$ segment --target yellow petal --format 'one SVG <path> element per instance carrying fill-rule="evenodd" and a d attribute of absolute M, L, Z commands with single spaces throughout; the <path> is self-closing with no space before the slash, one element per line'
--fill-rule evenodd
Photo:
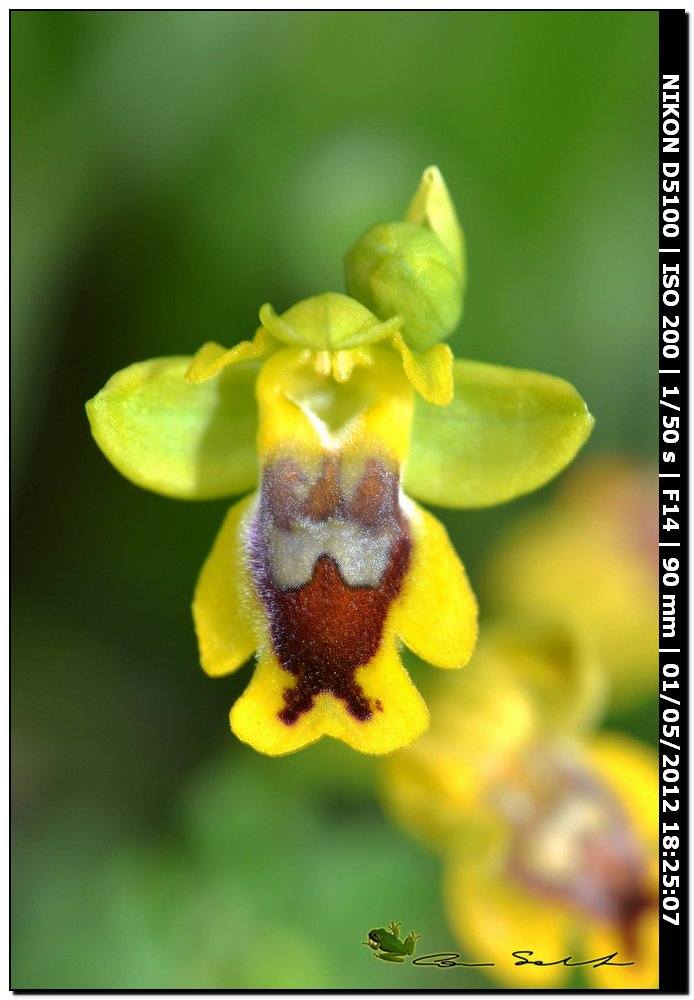
<path fill-rule="evenodd" d="M 606 990 L 627 990 L 657 989 L 659 980 L 659 950 L 658 913 L 655 906 L 642 915 L 636 927 L 633 948 L 625 943 L 623 935 L 611 924 L 593 924 L 588 928 L 583 945 L 586 957 L 605 956 L 617 952 L 614 962 L 633 962 L 633 965 L 624 967 L 600 966 L 596 969 L 587 968 L 584 974 L 592 988 Z"/>
<path fill-rule="evenodd" d="M 390 636 L 384 635 L 380 650 L 370 663 L 356 671 L 355 679 L 374 708 L 371 718 L 362 722 L 350 714 L 342 701 L 327 693 L 315 695 L 312 707 L 291 724 L 283 723 L 278 716 L 285 706 L 284 689 L 295 687 L 295 678 L 279 666 L 273 654 L 269 653 L 261 656 L 251 684 L 234 706 L 230 716 L 231 728 L 239 738 L 261 752 L 271 755 L 287 754 L 314 742 L 325 735 L 342 740 L 354 748 L 366 753 L 383 754 L 408 744 L 427 729 L 429 712 L 400 661 Z"/>
<path fill-rule="evenodd" d="M 596 658 L 592 646 L 579 634 L 559 623 L 518 617 L 489 624 L 485 631 L 484 642 L 479 645 L 490 661 L 483 674 L 494 677 L 494 663 L 512 676 L 534 706 L 539 722 L 548 730 L 555 730 L 564 734 L 592 729 L 605 710 L 606 695 L 603 665 Z"/>
<path fill-rule="evenodd" d="M 444 879 L 444 895 L 451 926 L 465 950 L 462 961 L 488 961 L 496 964 L 486 971 L 491 976 L 508 987 L 527 990 L 560 988 L 568 978 L 569 970 L 563 965 L 540 967 L 529 964 L 515 965 L 523 959 L 513 957 L 513 951 L 535 952 L 522 955 L 526 960 L 560 961 L 572 952 L 572 913 L 554 901 L 522 890 L 516 887 L 505 872 L 494 865 L 491 857 L 453 865 L 446 871 Z"/>
<path fill-rule="evenodd" d="M 405 507 L 411 528 L 413 541 L 411 563 L 401 595 L 393 611 L 393 628 L 409 648 L 421 658 L 434 665 L 445 668 L 456 668 L 464 666 L 471 656 L 477 637 L 477 604 L 460 561 L 443 526 L 435 517 L 408 499 Z"/>
<path fill-rule="evenodd" d="M 412 351 L 405 343 L 400 333 L 396 332 L 392 338 L 392 344 L 401 354 L 404 371 L 408 379 L 416 391 L 427 401 L 437 406 L 446 406 L 452 401 L 454 392 L 453 377 L 453 355 L 448 345 L 439 343 L 422 352 Z"/>
<path fill-rule="evenodd" d="M 245 562 L 244 537 L 246 526 L 254 510 L 256 497 L 252 495 L 235 504 L 228 513 L 198 579 L 193 605 L 193 613 L 203 669 L 211 676 L 219 676 L 233 672 L 249 659 L 255 650 L 257 643 L 253 626 L 258 610 Z"/>
<path fill-rule="evenodd" d="M 659 895 L 659 858 L 658 854 L 659 820 L 658 800 L 659 792 L 659 762 L 657 754 L 653 749 L 622 734 L 603 732 L 594 739 L 586 751 L 595 769 L 620 802 L 641 844 L 644 853 L 647 886 L 653 905 L 642 913 L 635 927 L 633 942 L 626 940 L 623 931 L 613 924 L 594 922 L 589 925 L 585 946 L 589 955 L 604 955 L 619 951 L 616 961 L 634 961 L 635 965 L 623 968 L 603 966 L 589 972 L 591 984 L 600 989 L 652 989 L 658 987 L 658 916 L 656 902 Z"/>
<path fill-rule="evenodd" d="M 462 850 L 476 856 L 480 848 L 486 849 L 504 831 L 498 820 L 484 804 L 483 794 L 489 782 L 480 780 L 479 769 L 462 754 L 446 753 L 426 735 L 411 747 L 394 753 L 384 762 L 381 784 L 381 794 L 390 813 L 397 823 L 440 853 Z M 432 727 L 438 727 L 441 706 L 432 704 Z"/>
<path fill-rule="evenodd" d="M 533 705 L 511 675 L 499 670 L 482 641 L 468 668 L 456 676 L 446 678 L 429 702 L 432 720 L 429 732 L 412 747 L 392 755 L 384 764 L 383 794 L 397 821 L 444 853 L 465 850 L 477 858 L 480 848 L 488 850 L 492 839 L 499 839 L 494 829 L 504 830 L 507 826 L 494 809 L 492 790 L 506 771 L 508 764 L 536 735 L 537 721 Z"/>
<path fill-rule="evenodd" d="M 650 694 L 657 682 L 658 620 L 657 531 L 657 477 L 651 468 L 604 459 L 581 462 L 567 474 L 554 498 L 544 508 L 518 520 L 488 560 L 487 584 L 489 595 L 496 607 L 523 615 L 541 614 L 564 622 L 593 643 L 616 701 L 632 704 Z"/>
<path fill-rule="evenodd" d="M 242 361 L 253 360 L 259 360 L 271 352 L 277 345 L 268 331 L 261 327 L 257 331 L 253 341 L 243 341 L 228 350 L 216 342 L 208 342 L 201 347 L 196 354 L 186 374 L 186 381 L 195 383 L 206 380 L 216 375 L 228 366 Z"/>
<path fill-rule="evenodd" d="M 645 847 L 654 850 L 657 844 L 659 829 L 659 764 L 657 754 L 649 747 L 626 736 L 610 732 L 603 732 L 596 737 L 586 749 L 587 754 L 593 765 L 619 801 Z"/>

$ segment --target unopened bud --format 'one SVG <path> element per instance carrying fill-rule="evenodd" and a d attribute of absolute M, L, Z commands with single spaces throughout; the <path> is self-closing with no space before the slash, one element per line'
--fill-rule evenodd
<path fill-rule="evenodd" d="M 345 264 L 348 294 L 362 303 L 383 321 L 397 314 L 403 319 L 402 334 L 408 346 L 420 351 L 449 336 L 457 326 L 462 314 L 463 287 L 456 262 L 438 237 L 426 226 L 406 222 L 377 225 L 367 232 L 346 255 Z"/>
<path fill-rule="evenodd" d="M 405 216 L 405 221 L 425 226 L 437 236 L 452 256 L 457 272 L 464 286 L 465 280 L 465 251 L 463 235 L 452 200 L 439 169 L 435 166 L 430 166 L 424 171 L 422 179 Z"/>

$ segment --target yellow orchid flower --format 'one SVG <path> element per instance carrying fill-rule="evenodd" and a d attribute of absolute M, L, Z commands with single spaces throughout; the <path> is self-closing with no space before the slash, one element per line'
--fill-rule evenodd
<path fill-rule="evenodd" d="M 592 643 L 610 680 L 613 700 L 631 704 L 652 692 L 658 679 L 658 470 L 623 458 L 605 456 L 580 463 L 567 474 L 553 498 L 543 507 L 517 520 L 489 558 L 486 589 L 490 605 L 502 611 L 557 620 L 581 632 Z"/>
<path fill-rule="evenodd" d="M 655 988 L 658 976 L 658 759 L 653 750 L 617 733 L 589 734 L 602 700 L 596 664 L 566 631 L 524 626 L 492 629 L 481 642 L 470 667 L 432 703 L 433 724 L 429 733 L 414 746 L 391 756 L 384 766 L 384 794 L 395 819 L 436 848 L 444 859 L 444 899 L 451 926 L 465 951 L 464 960 L 494 963 L 486 971 L 506 987 L 554 990 L 565 985 L 571 970 L 562 960 L 587 961 L 582 976 L 589 987 L 608 989 Z M 597 961 L 617 952 L 609 965 Z"/>
<path fill-rule="evenodd" d="M 432 664 L 451 669 L 466 664 L 476 641 L 476 601 L 442 524 L 416 503 L 417 499 L 450 506 L 480 506 L 500 502 L 541 485 L 571 460 L 589 434 L 593 422 L 576 390 L 559 378 L 454 360 L 449 348 L 437 341 L 452 331 L 462 309 L 464 255 L 461 230 L 439 172 L 427 171 L 404 222 L 370 230 L 346 257 L 349 296 L 332 292 L 306 299 L 280 315 L 265 304 L 255 337 L 230 349 L 208 342 L 193 357 L 153 359 L 120 371 L 87 406 L 95 440 L 116 468 L 137 484 L 179 498 L 200 499 L 257 490 L 231 508 L 198 581 L 193 608 L 203 668 L 212 676 L 231 673 L 257 652 L 258 661 L 253 680 L 231 711 L 231 727 L 238 737 L 266 754 L 287 754 L 328 734 L 368 753 L 385 753 L 411 742 L 428 728 L 428 712 L 399 658 L 399 642 Z"/>
<path fill-rule="evenodd" d="M 240 738 L 269 754 L 286 753 L 330 734 L 366 752 L 383 753 L 412 740 L 427 728 L 428 711 L 400 662 L 396 648 L 397 637 L 436 666 L 457 667 L 468 661 L 476 638 L 476 604 L 462 568 L 441 525 L 423 509 L 400 495 L 400 470 L 407 455 L 414 395 L 398 353 L 380 346 L 385 338 L 400 338 L 394 323 L 379 323 L 364 307 L 343 295 L 329 294 L 304 301 L 279 318 L 266 308 L 257 341 L 268 351 L 269 337 L 292 344 L 298 330 L 316 337 L 316 349 L 281 345 L 266 361 L 255 384 L 259 418 L 257 445 L 262 471 L 260 491 L 232 508 L 199 579 L 193 607 L 203 666 L 210 675 L 230 673 L 257 651 L 259 664 L 250 686 L 231 711 L 231 726 Z M 213 350 L 205 347 L 188 372 L 192 381 L 215 376 L 217 361 L 208 362 Z M 440 380 L 444 387 L 447 371 L 444 357 Z M 349 346 L 361 331 L 359 347 Z M 447 601 L 436 600 L 445 587 Z M 431 385 L 438 381 L 431 366 Z M 323 347 L 332 340 L 339 349 Z"/>

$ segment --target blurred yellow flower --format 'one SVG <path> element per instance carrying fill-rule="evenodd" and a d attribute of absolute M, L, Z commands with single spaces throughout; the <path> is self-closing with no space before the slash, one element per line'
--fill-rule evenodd
<path fill-rule="evenodd" d="M 517 521 L 489 559 L 486 586 L 489 604 L 499 610 L 564 622 L 592 642 L 611 681 L 613 697 L 627 703 L 652 692 L 657 682 L 658 642 L 658 491 L 656 470 L 623 458 L 586 460 L 569 471 L 548 505 Z"/>
<path fill-rule="evenodd" d="M 231 710 L 231 727 L 238 737 L 268 755 L 286 754 L 329 734 L 367 753 L 385 753 L 411 742 L 428 728 L 428 712 L 398 656 L 399 641 L 436 667 L 459 668 L 469 660 L 477 635 L 477 604 L 443 526 L 409 497 L 449 507 L 482 506 L 502 502 L 542 485 L 570 462 L 591 431 L 593 420 L 578 392 L 561 378 L 454 359 L 449 347 L 438 341 L 451 333 L 462 312 L 465 261 L 462 232 L 441 174 L 429 168 L 403 221 L 375 227 L 359 240 L 346 257 L 346 281 L 351 296 L 330 292 L 301 301 L 280 315 L 263 305 L 255 337 L 228 349 L 209 341 L 191 358 L 162 358 L 136 364 L 116 374 L 87 406 L 94 437 L 113 465 L 137 484 L 179 498 L 200 499 L 257 490 L 231 508 L 198 580 L 193 610 L 203 668 L 213 677 L 233 672 L 256 652 L 259 660 L 251 684 Z"/>
<path fill-rule="evenodd" d="M 571 970 L 562 964 L 539 967 L 529 963 L 597 959 L 619 952 L 613 961 L 635 964 L 584 966 L 584 978 L 590 987 L 611 989 L 653 988 L 657 985 L 658 805 L 658 764 L 656 754 L 632 739 L 614 733 L 588 734 L 601 699 L 593 662 L 562 630 L 519 630 L 512 628 L 486 633 L 466 673 L 450 683 L 442 697 L 431 699 L 433 722 L 430 732 L 412 747 L 391 756 L 384 766 L 384 795 L 394 818 L 434 847 L 444 858 L 444 898 L 451 926 L 465 951 L 463 960 L 495 963 L 487 972 L 509 988 L 555 989 L 565 985 Z"/>

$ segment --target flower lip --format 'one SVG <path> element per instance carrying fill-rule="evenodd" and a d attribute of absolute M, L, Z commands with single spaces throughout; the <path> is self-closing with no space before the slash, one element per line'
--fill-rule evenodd
<path fill-rule="evenodd" d="M 326 691 L 343 701 L 349 713 L 361 721 L 372 718 L 373 709 L 382 710 L 380 700 L 370 704 L 354 676 L 357 668 L 367 665 L 379 651 L 389 607 L 400 591 L 409 564 L 411 543 L 407 523 L 399 507 L 398 474 L 381 462 L 368 459 L 350 496 L 346 495 L 337 460 L 325 459 L 316 481 L 310 484 L 297 462 L 282 460 L 265 470 L 258 513 L 249 534 L 249 553 L 255 587 L 267 614 L 274 651 L 283 670 L 296 677 L 296 685 L 284 688 L 284 706 L 277 717 L 288 726 L 312 708 L 315 696 Z M 306 550 L 317 546 L 303 572 L 296 551 L 296 542 Z M 354 563 L 355 548 L 362 556 Z M 299 568 L 300 578 L 291 578 Z"/>
<path fill-rule="evenodd" d="M 512 878 L 536 894 L 575 907 L 594 919 L 611 921 L 620 929 L 627 943 L 631 943 L 635 925 L 643 911 L 653 905 L 643 853 L 620 803 L 603 783 L 562 748 L 555 745 L 533 747 L 522 759 L 522 766 L 515 768 L 509 789 L 516 797 L 507 802 L 503 783 L 497 790 L 497 805 L 505 815 L 512 831 L 507 871 Z M 517 808 L 522 799 L 526 805 L 521 809 Z"/>

